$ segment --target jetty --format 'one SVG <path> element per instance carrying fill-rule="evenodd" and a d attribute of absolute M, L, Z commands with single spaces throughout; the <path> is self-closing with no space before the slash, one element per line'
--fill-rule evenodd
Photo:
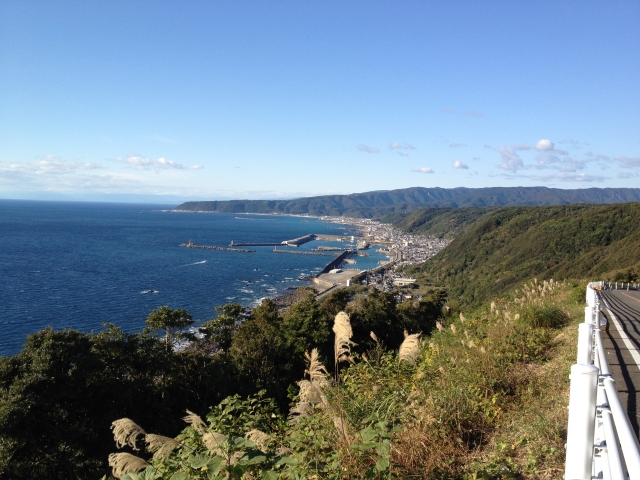
<path fill-rule="evenodd" d="M 231 247 L 244 246 L 275 246 L 283 244 L 280 242 L 276 242 L 268 243 L 264 242 L 250 243 L 237 243 L 232 240 L 229 246 Z"/>
<path fill-rule="evenodd" d="M 309 234 L 304 236 L 303 236 L 290 240 L 286 240 L 282 242 L 282 245 L 298 247 L 298 246 L 316 239 L 316 235 L 314 234 Z"/>
<path fill-rule="evenodd" d="M 282 250 L 278 250 L 276 246 L 272 252 L 279 253 L 295 254 L 302 255 L 325 256 L 335 257 L 337 255 L 333 254 L 329 254 L 316 252 L 315 251 L 309 252 L 300 251 Z"/>
<path fill-rule="evenodd" d="M 180 244 L 181 247 L 189 248 L 204 249 L 210 250 L 227 251 L 250 253 L 255 252 L 255 250 L 224 247 L 214 246 L 208 246 L 196 245 L 191 242 Z"/>

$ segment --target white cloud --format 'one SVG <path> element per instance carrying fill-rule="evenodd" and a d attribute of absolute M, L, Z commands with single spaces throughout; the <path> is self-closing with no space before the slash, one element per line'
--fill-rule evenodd
<path fill-rule="evenodd" d="M 124 163 L 138 170 L 153 170 L 158 174 L 161 170 L 172 169 L 184 169 L 185 167 L 181 164 L 172 160 L 167 159 L 163 157 L 160 157 L 154 160 L 146 158 L 133 154 L 128 154 L 126 158 L 120 158 L 115 159 L 119 162 Z M 194 166 L 186 167 L 188 169 L 199 169 L 204 167 L 195 164 Z"/>
<path fill-rule="evenodd" d="M 469 167 L 461 162 L 460 160 L 455 160 L 453 163 L 453 168 L 458 169 L 468 169 Z"/>
<path fill-rule="evenodd" d="M 357 151 L 373 154 L 381 153 L 379 149 L 375 147 L 371 147 L 366 145 L 361 144 L 356 147 Z"/>
<path fill-rule="evenodd" d="M 633 178 L 638 176 L 640 175 L 628 172 L 620 172 L 622 173 L 618 173 L 617 178 L 622 179 L 626 179 Z"/>
<path fill-rule="evenodd" d="M 449 148 L 456 148 L 463 147 L 467 147 L 467 144 L 461 143 L 450 143 L 449 146 Z"/>
<path fill-rule="evenodd" d="M 526 168 L 522 160 L 516 152 L 513 147 L 503 146 L 499 146 L 498 151 L 501 155 L 502 159 L 502 163 L 497 166 L 504 170 L 515 172 L 522 168 Z"/>
<path fill-rule="evenodd" d="M 403 149 L 408 150 L 413 150 L 416 148 L 412 145 L 407 143 L 402 144 L 398 142 L 391 142 L 389 146 L 390 149 L 393 150 Z"/>
<path fill-rule="evenodd" d="M 554 149 L 554 145 L 550 140 L 546 139 L 542 139 L 537 142 L 536 142 L 535 146 L 536 150 L 543 151 L 547 151 L 552 150 Z"/>
<path fill-rule="evenodd" d="M 429 174 L 434 173 L 433 169 L 430 167 L 422 167 L 420 168 L 412 168 L 411 172 L 421 173 L 425 173 Z"/>

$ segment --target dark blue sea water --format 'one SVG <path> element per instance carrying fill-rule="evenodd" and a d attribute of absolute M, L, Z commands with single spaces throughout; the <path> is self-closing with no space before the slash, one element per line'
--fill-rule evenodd
<path fill-rule="evenodd" d="M 214 317 L 214 306 L 232 303 L 254 306 L 262 298 L 284 293 L 288 288 L 307 284 L 298 277 L 316 274 L 332 258 L 328 257 L 272 253 L 273 247 L 255 247 L 255 254 L 182 248 L 180 244 L 192 240 L 194 244 L 226 246 L 233 240 L 237 242 L 278 242 L 311 233 L 343 234 L 350 228 L 311 218 L 274 216 L 162 212 L 175 206 L 86 203 L 44 202 L 0 200 L 0 355 L 13 355 L 22 348 L 27 335 L 51 325 L 54 329 L 73 328 L 83 331 L 100 331 L 102 322 L 112 322 L 131 332 L 140 330 L 151 310 L 162 305 L 187 309 L 198 323 Z M 372 268 L 382 256 L 373 252 L 371 257 L 358 257 L 358 268 Z M 298 248 L 304 252 L 330 242 L 310 242 Z M 150 289 L 159 291 L 152 294 L 140 293 Z"/>

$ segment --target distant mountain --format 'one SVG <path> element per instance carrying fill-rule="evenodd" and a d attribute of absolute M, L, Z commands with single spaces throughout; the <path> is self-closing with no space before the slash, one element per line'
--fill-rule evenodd
<path fill-rule="evenodd" d="M 562 205 L 583 203 L 596 204 L 608 204 L 640 201 L 640 189 L 618 188 L 596 188 L 567 190 L 542 187 L 505 187 L 471 188 L 460 187 L 451 189 L 414 187 L 405 189 L 369 192 L 346 195 L 332 195 L 302 198 L 290 200 L 243 200 L 187 202 L 178 206 L 175 210 L 188 211 L 202 211 L 224 213 L 266 213 L 323 215 L 336 216 L 353 216 L 370 218 L 396 213 L 408 213 L 421 208 L 442 208 Z"/>

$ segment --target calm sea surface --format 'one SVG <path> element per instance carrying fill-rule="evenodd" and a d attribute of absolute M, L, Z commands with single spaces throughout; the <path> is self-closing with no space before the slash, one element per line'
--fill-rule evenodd
<path fill-rule="evenodd" d="M 330 257 L 273 253 L 273 247 L 243 247 L 255 249 L 256 253 L 244 253 L 181 248 L 180 244 L 192 240 L 194 244 L 226 246 L 231 242 L 279 242 L 311 233 L 343 234 L 351 228 L 310 218 L 276 216 L 161 212 L 174 206 L 87 203 L 0 201 L 0 355 L 13 355 L 22 348 L 27 335 L 51 325 L 54 329 L 73 328 L 83 331 L 100 331 L 102 322 L 113 322 L 129 332 L 140 331 L 150 310 L 162 305 L 189 310 L 198 324 L 214 317 L 214 306 L 232 302 L 254 307 L 263 297 L 270 297 L 307 283 L 299 277 L 315 274 L 330 261 Z M 370 257 L 357 257 L 357 268 L 374 268 L 383 257 L 372 250 Z M 308 251 L 320 245 L 345 245 L 337 243 L 314 241 L 299 247 L 298 251 Z M 157 290 L 157 293 L 141 293 L 146 290 Z"/>

